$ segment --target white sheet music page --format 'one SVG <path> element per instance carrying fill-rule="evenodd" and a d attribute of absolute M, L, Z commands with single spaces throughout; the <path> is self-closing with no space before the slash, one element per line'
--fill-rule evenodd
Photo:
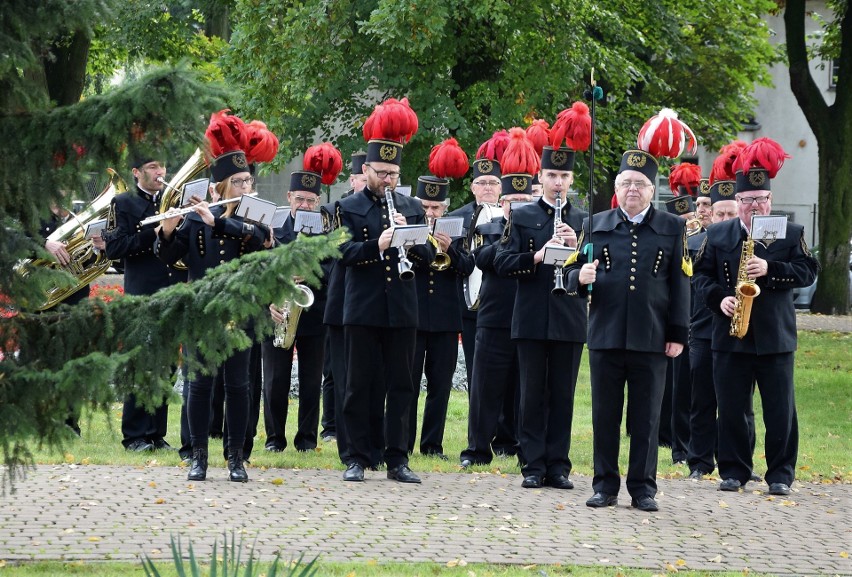
<path fill-rule="evenodd" d="M 203 201 L 207 199 L 209 187 L 210 179 L 206 178 L 192 180 L 184 185 L 181 201 L 181 206 L 183 207 L 189 205 L 190 199 L 195 195 Z"/>
<path fill-rule="evenodd" d="M 269 226 L 277 207 L 275 203 L 259 198 L 255 196 L 243 195 L 239 204 L 235 212 L 236 215 L 242 217 L 247 221 L 259 224 L 263 224 Z"/>
<path fill-rule="evenodd" d="M 88 225 L 85 232 L 85 239 L 91 239 L 102 235 L 103 230 L 106 228 L 107 223 L 107 219 L 103 219 L 92 222 Z"/>
<path fill-rule="evenodd" d="M 408 248 L 415 245 L 423 244 L 427 241 L 429 230 L 428 226 L 424 224 L 412 224 L 414 225 L 395 226 L 390 246 L 395 247 L 403 247 Z"/>
<path fill-rule="evenodd" d="M 322 215 L 320 212 L 303 210 L 297 210 L 295 214 L 294 223 L 294 231 L 300 233 L 309 235 L 320 234 L 323 232 L 323 226 Z"/>
<path fill-rule="evenodd" d="M 463 235 L 464 218 L 460 217 L 441 217 L 436 220 L 434 234 L 443 233 L 452 238 L 459 237 Z"/>
<path fill-rule="evenodd" d="M 786 238 L 786 228 L 788 219 L 786 215 L 752 215 L 751 233 L 752 239 L 756 241 L 767 242 Z"/>
<path fill-rule="evenodd" d="M 542 264 L 546 264 L 556 266 L 563 266 L 567 260 L 576 250 L 575 248 L 565 246 L 545 245 L 545 249 L 542 260 Z"/>
<path fill-rule="evenodd" d="M 288 215 L 290 214 L 290 206 L 278 206 L 273 216 L 271 226 L 274 229 L 281 228 L 284 224 Z"/>

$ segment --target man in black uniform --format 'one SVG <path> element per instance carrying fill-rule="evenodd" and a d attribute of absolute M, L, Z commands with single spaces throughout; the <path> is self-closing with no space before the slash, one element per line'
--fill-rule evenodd
<path fill-rule="evenodd" d="M 115 197 L 111 205 L 105 237 L 107 257 L 113 260 L 124 259 L 124 288 L 126 294 L 135 295 L 153 294 L 159 289 L 187 280 L 187 273 L 173 268 L 162 262 L 154 253 L 154 242 L 162 225 L 154 223 L 143 227 L 139 224 L 141 220 L 159 213 L 159 196 L 163 185 L 157 180 L 165 178 L 166 170 L 164 163 L 150 156 L 136 158 L 132 165 L 132 172 L 137 187 Z M 167 429 L 168 408 L 165 401 L 151 413 L 138 403 L 132 394 L 125 399 L 122 416 L 123 445 L 129 451 L 146 451 L 172 448 L 165 440 Z"/>
<path fill-rule="evenodd" d="M 659 419 L 668 357 L 680 355 L 687 340 L 689 313 L 689 271 L 684 220 L 654 208 L 651 204 L 657 168 L 657 160 L 643 150 L 630 150 L 625 153 L 615 183 L 615 191 L 618 207 L 593 216 L 593 238 L 589 237 L 589 218 L 583 223 L 583 237 L 594 244 L 591 262 L 582 252 L 568 274 L 568 292 L 582 296 L 591 295 L 589 314 L 589 339 L 594 447 L 594 496 L 585 503 L 591 507 L 615 506 L 620 486 L 618 458 L 625 381 L 631 430 L 627 486 L 634 507 L 644 511 L 659 510 L 655 499 Z"/>
<path fill-rule="evenodd" d="M 517 279 L 518 284 L 512 318 L 511 336 L 517 347 L 520 372 L 520 412 L 518 418 L 518 439 L 522 460 L 523 488 L 537 488 L 543 485 L 563 489 L 574 488 L 568 476 L 572 468 L 569 454 L 574 395 L 583 345 L 586 339 L 586 305 L 582 301 L 554 291 L 557 278 L 561 284 L 564 268 L 542 263 L 546 245 L 577 247 L 576 231 L 580 229 L 586 213 L 572 206 L 566 197 L 573 180 L 574 151 L 564 147 L 556 149 L 546 146 L 542 153 L 539 179 L 543 186 L 543 194 L 538 201 L 513 211 L 494 261 L 495 270 L 502 276 Z M 531 194 L 531 178 L 511 173 L 504 153 L 504 185 L 519 191 L 518 182 L 525 179 L 523 192 Z M 561 214 L 556 213 L 558 203 Z"/>
<path fill-rule="evenodd" d="M 766 481 L 772 495 L 788 495 L 795 475 L 798 445 L 798 431 L 794 392 L 794 352 L 797 347 L 796 321 L 791 289 L 811 285 L 818 271 L 818 263 L 808 250 L 801 225 L 787 223 L 784 237 L 772 240 L 753 239 L 753 252 L 749 257 L 743 243 L 751 237 L 752 215 L 770 215 L 771 207 L 770 181 L 783 161 L 768 163 L 766 167 L 749 163 L 750 151 L 764 145 L 768 139 L 759 139 L 741 152 L 737 160 L 736 191 L 739 218 L 714 225 L 709 229 L 696 263 L 697 282 L 709 309 L 713 312 L 712 342 L 715 386 L 719 420 L 718 465 L 722 491 L 740 491 L 751 478 L 753 461 L 746 416 L 753 394 L 752 383 L 756 380 L 761 395 L 765 427 Z M 749 326 L 743 338 L 731 336 L 732 318 L 737 308 L 736 286 L 741 273 L 761 289 L 752 302 Z M 755 154 L 756 159 L 768 158 L 768 154 Z"/>
<path fill-rule="evenodd" d="M 409 410 L 414 389 L 411 377 L 418 319 L 417 292 L 413 280 L 404 280 L 398 272 L 403 254 L 391 244 L 394 225 L 425 224 L 425 213 L 418 200 L 390 191 L 394 209 L 391 215 L 386 200 L 386 189 L 392 190 L 398 180 L 402 148 L 400 135 L 388 135 L 387 140 L 373 137 L 369 140 L 365 168 L 367 188 L 339 201 L 335 213 L 336 224 L 346 227 L 354 237 L 342 245 L 338 266 L 345 267 L 344 342 L 348 376 L 343 412 L 349 443 L 350 462 L 343 478 L 347 481 L 364 481 L 364 468 L 371 466 L 374 447 L 383 446 L 383 458 L 388 468 L 388 478 L 407 483 L 419 483 L 420 479 L 408 467 Z M 434 259 L 435 249 L 429 243 L 408 249 L 407 257 L 414 266 L 427 266 Z M 384 410 L 385 420 L 384 434 L 373 425 Z"/>
<path fill-rule="evenodd" d="M 285 430 L 288 411 L 294 348 L 298 347 L 298 370 L 299 392 L 298 427 L 293 443 L 297 451 L 305 452 L 316 448 L 317 442 L 325 340 L 325 327 L 323 323 L 327 287 L 324 275 L 322 287 L 312 289 L 314 300 L 311 306 L 301 311 L 293 344 L 286 349 L 275 346 L 272 337 L 262 342 L 264 419 L 267 439 L 265 447 L 267 451 L 282 452 L 287 445 Z M 288 197 L 290 212 L 282 226 L 274 231 L 277 242 L 283 245 L 295 241 L 300 232 L 294 229 L 296 210 L 317 211 L 320 199 L 322 175 L 307 171 L 295 171 L 291 175 Z M 286 322 L 279 304 L 274 303 L 270 305 L 273 321 Z M 296 314 L 295 304 L 291 303 L 290 315 Z M 307 234 L 316 234 L 322 231 L 313 231 Z"/>
<path fill-rule="evenodd" d="M 500 199 L 502 215 L 476 227 L 473 238 L 481 238 L 472 249 L 476 265 L 482 272 L 477 319 L 476 347 L 473 364 L 473 379 L 471 383 L 468 428 L 468 447 L 460 454 L 460 464 L 464 469 L 474 465 L 487 465 L 492 461 L 493 453 L 513 448 L 498 444 L 501 417 L 507 431 L 501 437 L 516 441 L 515 408 L 520 379 L 516 344 L 511 338 L 512 317 L 518 284 L 516 279 L 501 277 L 494 268 L 494 258 L 510 215 L 512 202 L 532 202 L 532 196 L 525 192 L 517 193 L 511 186 L 511 181 L 506 181 Z"/>
<path fill-rule="evenodd" d="M 420 441 L 421 454 L 448 460 L 443 449 L 443 438 L 449 399 L 458 356 L 458 336 L 462 329 L 461 314 L 462 306 L 458 288 L 458 279 L 469 274 L 473 264 L 463 249 L 463 236 L 455 240 L 443 233 L 435 233 L 434 238 L 438 250 L 446 255 L 447 263 L 442 268 L 433 263 L 417 271 L 415 282 L 417 290 L 419 322 L 412 374 L 414 389 L 409 417 L 409 453 L 414 451 L 417 433 L 417 408 L 421 379 L 425 372 L 427 388 Z M 416 195 L 424 209 L 427 221 L 430 225 L 443 215 L 448 205 L 449 180 L 428 175 L 418 178 Z"/>

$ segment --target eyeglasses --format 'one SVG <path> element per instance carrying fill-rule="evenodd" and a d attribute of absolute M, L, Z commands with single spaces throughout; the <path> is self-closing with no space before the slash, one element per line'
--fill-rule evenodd
<path fill-rule="evenodd" d="M 240 187 L 242 186 L 251 185 L 255 183 L 256 178 L 252 176 L 242 179 L 238 179 L 232 178 L 231 181 L 232 186 Z"/>
<path fill-rule="evenodd" d="M 634 187 L 638 190 L 643 190 L 647 188 L 652 186 L 652 184 L 647 183 L 639 181 L 631 181 L 628 180 L 617 183 L 617 187 L 624 189 L 629 189 Z"/>
<path fill-rule="evenodd" d="M 370 165 L 370 168 L 376 175 L 379 179 L 384 179 L 389 177 L 393 180 L 397 179 L 400 175 L 400 172 L 396 172 L 381 170 L 375 170 Z"/>
<path fill-rule="evenodd" d="M 499 187 L 501 183 L 497 180 L 489 180 L 485 181 L 480 181 L 473 183 L 473 184 L 478 186 L 496 188 L 494 187 Z"/>
<path fill-rule="evenodd" d="M 319 198 L 309 198 L 301 196 L 292 196 L 292 200 L 294 204 L 305 204 L 309 206 L 314 206 L 319 203 Z"/>
<path fill-rule="evenodd" d="M 770 195 L 764 195 L 766 196 L 752 197 L 739 197 L 737 200 L 745 205 L 751 205 L 754 203 L 761 205 L 765 204 L 770 200 Z"/>

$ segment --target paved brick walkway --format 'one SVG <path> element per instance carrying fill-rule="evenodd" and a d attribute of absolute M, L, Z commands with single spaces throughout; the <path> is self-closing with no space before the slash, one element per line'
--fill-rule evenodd
<path fill-rule="evenodd" d="M 207 482 L 191 484 L 185 480 L 186 468 L 167 467 L 42 466 L 17 485 L 17 492 L 0 497 L 0 558 L 7 561 L 43 559 L 79 560 L 136 559 L 143 552 L 155 558 L 167 558 L 170 533 L 191 539 L 197 554 L 208 555 L 215 539 L 228 529 L 242 529 L 249 544 L 256 539 L 258 552 L 268 561 L 279 550 L 286 558 L 303 552 L 333 560 L 412 561 L 571 564 L 645 568 L 665 572 L 668 568 L 763 572 L 781 575 L 852 575 L 852 562 L 845 553 L 852 552 L 852 485 L 797 484 L 789 499 L 765 495 L 766 484 L 749 484 L 751 491 L 735 494 L 716 491 L 716 481 L 659 480 L 661 513 L 647 514 L 631 509 L 624 490 L 618 508 L 591 510 L 583 504 L 591 494 L 589 477 L 573 477 L 578 487 L 573 491 L 520 489 L 518 476 L 454 473 L 424 473 L 421 486 L 406 486 L 386 480 L 384 472 L 368 472 L 366 483 L 344 483 L 340 471 L 250 469 L 250 484 L 228 483 L 225 469 L 211 469 Z"/>

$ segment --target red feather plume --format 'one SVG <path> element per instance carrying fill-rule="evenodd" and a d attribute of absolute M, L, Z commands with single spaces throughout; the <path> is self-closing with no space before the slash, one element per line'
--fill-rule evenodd
<path fill-rule="evenodd" d="M 247 131 L 247 141 L 244 149 L 248 163 L 269 162 L 274 159 L 279 147 L 279 141 L 275 134 L 268 129 L 265 123 L 258 120 L 253 120 L 246 125 Z"/>
<path fill-rule="evenodd" d="M 377 106 L 365 122 L 363 129 L 363 135 L 366 141 L 377 139 L 398 142 L 403 144 L 407 143 L 418 130 L 418 119 L 415 112 L 411 108 L 407 98 L 398 99 L 390 98 Z"/>
<path fill-rule="evenodd" d="M 568 147 L 576 151 L 587 151 L 591 144 L 591 133 L 592 123 L 588 105 L 579 101 L 574 103 L 571 107 L 560 112 L 550 132 L 550 143 L 555 148 L 559 148 L 564 140 Z"/>
<path fill-rule="evenodd" d="M 343 164 L 342 156 L 339 150 L 335 148 L 331 142 L 326 142 L 321 144 L 309 147 L 305 153 L 303 161 L 303 169 L 320 175 L 323 184 L 328 185 L 333 184 L 342 170 Z"/>
<path fill-rule="evenodd" d="M 494 132 L 491 138 L 484 142 L 479 148 L 476 154 L 476 159 L 486 158 L 493 161 L 501 162 L 504 151 L 510 140 L 509 134 L 505 129 Z"/>
<path fill-rule="evenodd" d="M 675 197 L 680 195 L 679 186 L 686 188 L 691 196 L 696 196 L 699 183 L 701 176 L 701 167 L 692 163 L 684 162 L 673 167 L 670 173 L 669 180 L 670 188 Z"/>
<path fill-rule="evenodd" d="M 206 131 L 205 135 L 210 145 L 210 152 L 214 158 L 218 157 L 225 153 L 244 149 L 247 133 L 246 125 L 243 120 L 236 116 L 228 114 L 231 110 L 225 109 L 211 115 L 210 122 Z"/>
<path fill-rule="evenodd" d="M 468 157 L 455 138 L 450 138 L 431 148 L 429 159 L 429 169 L 432 174 L 439 178 L 462 178 L 466 173 L 469 166 Z"/>
<path fill-rule="evenodd" d="M 507 144 L 500 161 L 502 174 L 516 174 L 514 173 L 533 175 L 539 172 L 540 168 L 540 155 L 537 154 L 533 146 L 527 138 L 524 129 L 517 127 L 512 127 L 509 132 L 509 143 Z"/>
<path fill-rule="evenodd" d="M 786 159 L 791 158 L 791 156 L 785 152 L 779 143 L 767 137 L 763 137 L 757 139 L 744 148 L 734 163 L 734 171 L 740 171 L 747 172 L 753 168 L 761 168 L 766 170 L 770 179 L 775 177 Z"/>
<path fill-rule="evenodd" d="M 735 140 L 721 148 L 719 154 L 714 161 L 711 171 L 709 181 L 711 185 L 720 180 L 735 180 L 734 162 L 746 146 L 746 143 L 740 140 Z"/>
<path fill-rule="evenodd" d="M 670 109 L 662 109 L 658 114 L 654 116 L 645 123 L 639 133 L 637 143 L 639 148 L 656 157 L 677 158 L 686 151 L 693 155 L 697 150 L 697 140 L 691 129 L 684 123 L 677 118 L 677 113 Z"/>
<path fill-rule="evenodd" d="M 541 156 L 544 146 L 548 144 L 550 139 L 550 134 L 549 123 L 541 118 L 533 121 L 531 125 L 526 130 L 526 135 L 539 156 Z"/>

